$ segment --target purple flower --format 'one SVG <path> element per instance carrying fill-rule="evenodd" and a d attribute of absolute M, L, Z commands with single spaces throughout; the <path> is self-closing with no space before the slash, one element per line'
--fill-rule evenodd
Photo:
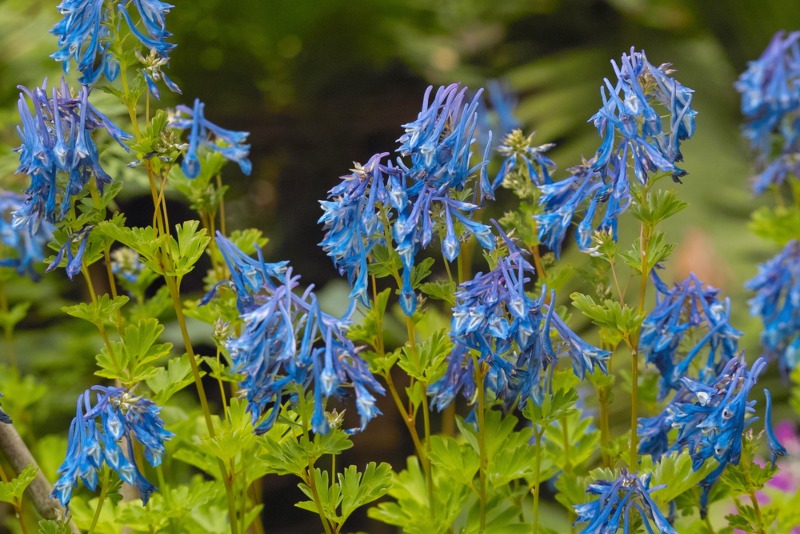
<path fill-rule="evenodd" d="M 79 480 L 91 491 L 95 491 L 98 481 L 98 470 L 105 464 L 117 473 L 123 481 L 136 487 L 142 500 L 145 505 L 156 487 L 144 478 L 136 461 L 133 451 L 133 439 L 142 445 L 147 462 L 154 467 L 160 465 L 165 452 L 164 443 L 175 435 L 166 430 L 159 414 L 161 408 L 150 400 L 133 395 L 131 391 L 115 387 L 92 386 L 91 390 L 87 390 L 77 400 L 76 415 L 70 426 L 66 458 L 58 470 L 60 476 L 54 485 L 52 497 L 57 498 L 62 505 L 68 508 L 72 493 Z M 96 392 L 95 405 L 91 403 L 91 391 Z"/>
<path fill-rule="evenodd" d="M 43 221 L 54 222 L 63 219 L 72 204 L 74 198 L 81 193 L 90 179 L 94 178 L 100 191 L 112 178 L 100 166 L 98 149 L 92 138 L 92 132 L 101 128 L 107 131 L 111 137 L 127 150 L 123 141 L 131 138 L 88 102 L 88 88 L 84 85 L 75 97 L 72 93 L 63 79 L 60 88 L 52 88 L 50 98 L 47 93 L 47 82 L 31 91 L 22 86 L 18 107 L 22 124 L 16 129 L 23 144 L 15 150 L 19 153 L 20 164 L 17 172 L 29 175 L 32 179 L 24 206 L 14 212 L 14 226 L 18 228 L 26 227 L 34 235 Z M 28 100 L 33 104 L 33 114 L 28 105 Z"/>
<path fill-rule="evenodd" d="M 189 178 L 195 178 L 199 175 L 201 168 L 198 151 L 201 146 L 219 153 L 229 160 L 237 163 L 244 174 L 248 176 L 253 168 L 248 158 L 250 145 L 245 143 L 249 134 L 246 132 L 226 130 L 205 119 L 204 112 L 204 104 L 197 98 L 192 109 L 179 104 L 176 108 L 176 113 L 170 121 L 170 126 L 178 130 L 189 130 L 189 142 L 181 166 L 185 175 Z"/>

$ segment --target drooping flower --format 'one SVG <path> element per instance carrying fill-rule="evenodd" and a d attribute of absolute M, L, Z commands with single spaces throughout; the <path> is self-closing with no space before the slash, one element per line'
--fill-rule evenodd
<path fill-rule="evenodd" d="M 119 74 L 119 59 L 113 56 L 111 49 L 111 33 L 110 24 L 118 23 L 120 17 L 126 21 L 128 28 L 141 43 L 167 62 L 170 51 L 176 46 L 166 41 L 173 35 L 166 30 L 165 16 L 173 6 L 157 0 L 131 0 L 138 13 L 143 31 L 134 21 L 125 6 L 128 2 L 116 4 L 116 12 L 104 0 L 63 0 L 57 9 L 65 17 L 55 25 L 50 32 L 58 37 L 58 50 L 50 56 L 63 63 L 64 72 L 68 72 L 71 61 L 74 59 L 81 74 L 79 81 L 87 85 L 96 83 L 100 76 L 104 75 L 109 81 L 113 81 Z M 177 87 L 164 77 L 169 88 Z"/>
<path fill-rule="evenodd" d="M 765 388 L 764 391 L 766 401 L 765 418 L 765 429 L 767 437 L 771 463 L 774 467 L 778 456 L 782 456 L 788 454 L 787 450 L 781 443 L 775 433 L 772 423 L 772 399 L 770 391 Z"/>
<path fill-rule="evenodd" d="M 357 298 L 367 306 L 367 261 L 371 250 L 376 244 L 385 243 L 385 223 L 391 204 L 386 184 L 390 176 L 397 176 L 399 169 L 383 165 L 379 161 L 389 153 L 375 154 L 364 166 L 356 164 L 351 174 L 342 177 L 342 182 L 328 192 L 328 201 L 320 201 L 324 212 L 318 222 L 322 223 L 326 232 L 320 247 L 332 258 L 341 275 L 346 275 L 352 289 L 350 294 L 350 298 Z"/>
<path fill-rule="evenodd" d="M 184 173 L 188 178 L 195 178 L 199 175 L 201 167 L 198 152 L 201 146 L 219 153 L 229 160 L 237 163 L 244 174 L 249 175 L 252 169 L 252 165 L 248 158 L 250 145 L 246 143 L 249 132 L 226 130 L 207 120 L 204 115 L 204 105 L 199 99 L 195 99 L 194 107 L 190 108 L 182 105 L 177 106 L 175 115 L 170 119 L 170 127 L 179 130 L 189 130 L 188 146 L 181 165 Z"/>
<path fill-rule="evenodd" d="M 66 272 L 71 281 L 83 269 L 83 259 L 86 249 L 89 236 L 95 225 L 87 225 L 87 226 L 69 236 L 56 255 L 54 259 L 45 271 L 49 272 L 58 267 L 66 255 L 67 262 L 65 266 Z M 73 243 L 78 243 L 77 251 L 73 252 Z"/>
<path fill-rule="evenodd" d="M 687 450 L 692 458 L 693 469 L 697 470 L 713 457 L 719 465 L 699 483 L 702 490 L 700 502 L 701 514 L 705 517 L 710 490 L 728 465 L 738 465 L 741 457 L 744 430 L 758 419 L 753 417 L 755 400 L 749 400 L 750 392 L 766 366 L 766 360 L 762 357 L 757 359 L 748 371 L 743 355 L 729 360 L 716 376 L 707 376 L 700 380 L 695 380 L 685 377 L 681 379 L 682 385 L 673 399 L 661 414 L 652 418 L 639 419 L 642 438 L 639 452 L 651 454 L 657 460 L 663 453 Z M 771 426 L 771 399 L 768 395 L 765 420 L 771 453 L 777 455 L 784 449 L 774 437 Z M 670 429 L 677 429 L 677 435 L 671 445 L 669 435 Z"/>
<path fill-rule="evenodd" d="M 314 411 L 311 423 L 315 433 L 327 433 L 330 428 L 325 413 L 324 401 L 331 397 L 343 395 L 346 387 L 352 386 L 355 392 L 357 412 L 360 416 L 360 429 L 364 429 L 369 421 L 380 413 L 376 405 L 375 393 L 384 394 L 384 389 L 372 375 L 346 333 L 353 307 L 341 319 L 322 312 L 312 286 L 299 295 L 295 291 L 300 281 L 284 263 L 277 270 L 262 263 L 261 269 L 253 268 L 254 260 L 243 262 L 245 255 L 219 235 L 217 241 L 232 271 L 236 290 L 248 293 L 242 315 L 244 326 L 241 335 L 228 339 L 226 346 L 232 358 L 234 370 L 244 376 L 239 393 L 246 397 L 256 431 L 259 435 L 269 430 L 276 420 L 287 397 L 293 402 L 311 388 L 314 395 Z M 245 281 L 244 270 L 253 275 Z M 231 258 L 230 251 L 234 249 L 239 252 Z M 251 283 L 255 281 L 261 282 L 258 288 Z"/>
<path fill-rule="evenodd" d="M 649 488 L 651 475 L 638 476 L 623 469 L 619 478 L 614 481 L 598 480 L 590 484 L 586 492 L 600 496 L 597 500 L 574 506 L 577 517 L 575 524 L 588 523 L 580 533 L 585 534 L 607 534 L 616 533 L 621 527 L 625 534 L 630 532 L 632 510 L 640 518 L 648 533 L 677 534 L 677 532 L 662 513 L 650 494 L 661 487 Z"/>
<path fill-rule="evenodd" d="M 611 353 L 591 346 L 571 331 L 550 305 L 545 303 L 546 290 L 538 300 L 533 300 L 526 295 L 524 287 L 534 269 L 517 250 L 500 259 L 495 269 L 485 274 L 480 273 L 471 280 L 460 285 L 456 293 L 456 305 L 453 310 L 451 332 L 454 348 L 448 358 L 448 369 L 444 378 L 429 387 L 436 408 L 442 409 L 451 403 L 460 391 L 470 398 L 475 387 L 473 354 L 478 355 L 478 362 L 488 367 L 486 385 L 498 398 L 509 404 L 517 401 L 522 407 L 530 400 L 540 405 L 545 393 L 549 392 L 554 368 L 559 358 L 569 357 L 576 375 L 582 378 L 597 367 L 606 372 L 605 361 Z M 554 345 L 553 336 L 559 341 Z M 551 294 L 551 303 L 555 295 Z"/>
<path fill-rule="evenodd" d="M 552 184 L 550 171 L 557 166 L 545 153 L 556 145 L 552 143 L 536 146 L 532 143 L 534 134 L 526 136 L 519 130 L 515 130 L 506 135 L 502 145 L 497 149 L 504 158 L 500 170 L 492 185 L 494 189 L 505 180 L 513 172 L 524 172 L 531 183 L 541 187 Z"/>
<path fill-rule="evenodd" d="M 150 400 L 137 396 L 125 388 L 95 386 L 84 392 L 77 400 L 76 415 L 70 426 L 66 458 L 58 470 L 60 476 L 54 485 L 52 497 L 57 498 L 62 505 L 68 508 L 73 492 L 79 480 L 91 491 L 95 491 L 98 483 L 98 471 L 104 464 L 116 472 L 124 482 L 136 487 L 142 500 L 145 505 L 156 487 L 144 478 L 136 461 L 133 451 L 133 439 L 142 445 L 147 462 L 154 467 L 160 466 L 165 450 L 164 443 L 175 435 L 164 428 L 164 423 L 159 414 L 161 408 Z M 91 391 L 95 391 L 95 404 L 91 402 Z"/>
<path fill-rule="evenodd" d="M 20 276 L 28 276 L 37 281 L 40 274 L 33 268 L 44 260 L 45 252 L 45 247 L 52 237 L 53 228 L 51 224 L 45 221 L 32 233 L 28 227 L 19 228 L 12 225 L 12 214 L 23 207 L 25 201 L 25 197 L 9 191 L 0 191 L 0 242 L 5 248 L 0 256 L 0 267 L 7 267 L 14 268 Z"/>
<path fill-rule="evenodd" d="M 787 35 L 781 30 L 772 39 L 758 60 L 751 61 L 734 86 L 742 94 L 741 109 L 746 121 L 743 132 L 756 156 L 756 167 L 759 174 L 755 178 L 752 190 L 759 195 L 772 185 L 778 185 L 784 182 L 789 175 L 800 176 L 800 32 L 795 31 Z"/>
<path fill-rule="evenodd" d="M 623 54 L 619 64 L 612 61 L 617 80 L 613 83 L 607 79 L 601 90 L 603 106 L 590 120 L 602 138 L 601 146 L 578 174 L 569 178 L 570 182 L 562 187 L 558 183 L 548 186 L 551 196 L 540 200 L 546 212 L 536 218 L 542 228 L 540 235 L 548 240 L 551 250 L 560 250 L 566 229 L 579 204 L 591 195 L 591 199 L 576 236 L 580 249 L 587 250 L 591 245 L 591 235 L 597 230 L 610 232 L 616 240 L 617 219 L 629 206 L 632 200 L 631 185 L 631 172 L 639 183 L 645 184 L 653 173 L 667 173 L 677 181 L 687 173 L 676 165 L 683 160 L 679 144 L 694 134 L 696 113 L 691 107 L 693 91 L 672 78 L 669 63 L 657 67 L 649 63 L 643 51 L 636 51 L 632 48 L 630 54 Z M 606 206 L 599 225 L 594 223 L 595 214 L 602 204 Z M 668 116 L 668 127 L 661 118 L 665 111 Z M 574 195 L 561 194 L 571 190 L 575 190 Z"/>
<path fill-rule="evenodd" d="M 12 424 L 12 420 L 10 416 L 4 411 L 0 407 L 0 422 L 7 424 Z M 0 394 L 0 398 L 4 395 Z"/>
<path fill-rule="evenodd" d="M 699 379 L 703 380 L 707 376 L 715 376 L 738 351 L 738 339 L 743 334 L 730 325 L 730 298 L 720 302 L 718 289 L 705 285 L 692 274 L 682 282 L 669 289 L 653 271 L 652 276 L 657 290 L 655 307 L 643 321 L 639 345 L 640 353 L 646 356 L 647 362 L 655 365 L 662 375 L 659 399 L 665 398 L 669 391 L 680 389 L 682 378 L 690 376 L 690 366 L 700 352 L 708 348 L 708 358 L 699 373 Z M 685 353 L 680 348 L 684 339 L 691 339 L 692 334 L 703 336 Z"/>
<path fill-rule="evenodd" d="M 114 140 L 127 149 L 123 141 L 131 138 L 88 101 L 88 89 L 84 85 L 76 96 L 72 95 L 66 81 L 62 80 L 60 88 L 52 88 L 51 97 L 47 96 L 47 82 L 31 91 L 22 86 L 18 107 L 22 124 L 16 129 L 23 144 L 15 150 L 19 153 L 20 163 L 17 172 L 29 175 L 32 179 L 24 206 L 14 212 L 14 226 L 19 228 L 25 227 L 35 235 L 42 221 L 56 222 L 65 216 L 73 200 L 93 177 L 100 191 L 112 178 L 102 168 L 99 161 L 99 152 L 92 137 L 92 132 L 101 128 L 107 131 Z M 66 176 L 66 186 L 58 177 Z M 33 114 L 28 105 L 28 99 L 33 105 Z"/>
<path fill-rule="evenodd" d="M 761 337 L 762 352 L 768 358 L 778 360 L 781 372 L 788 373 L 800 363 L 800 241 L 791 240 L 779 254 L 759 267 L 759 273 L 745 284 L 746 288 L 755 292 L 755 296 L 749 300 L 751 315 L 759 317 L 763 323 L 764 327 Z"/>

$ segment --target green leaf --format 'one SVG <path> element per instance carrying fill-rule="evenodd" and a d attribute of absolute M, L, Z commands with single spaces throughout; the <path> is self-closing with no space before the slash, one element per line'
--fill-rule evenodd
<path fill-rule="evenodd" d="M 653 227 L 681 211 L 689 205 L 687 203 L 678 199 L 672 190 L 662 189 L 648 192 L 644 202 L 636 202 L 632 207 L 631 212 L 637 219 Z"/>
<path fill-rule="evenodd" d="M 12 331 L 18 323 L 24 319 L 32 303 L 30 302 L 19 302 L 10 308 L 8 311 L 0 312 L 0 326 L 4 330 Z"/>
<path fill-rule="evenodd" d="M 620 254 L 624 263 L 639 273 L 642 274 L 642 258 L 645 257 L 645 265 L 646 273 L 648 273 L 660 262 L 664 261 L 674 250 L 674 244 L 664 242 L 665 236 L 664 232 L 654 232 L 649 242 L 649 246 L 644 257 L 640 247 L 640 240 L 635 240 L 630 251 Z"/>
<path fill-rule="evenodd" d="M 0 482 L 0 501 L 15 504 L 19 503 L 25 490 L 35 478 L 38 473 L 38 468 L 32 465 L 23 469 L 16 478 L 7 482 Z"/>
<path fill-rule="evenodd" d="M 402 262 L 400 257 L 394 249 L 388 248 L 384 245 L 375 245 L 370 252 L 371 260 L 368 266 L 368 272 L 377 278 L 381 278 L 389 276 L 397 277 L 402 267 Z"/>
<path fill-rule="evenodd" d="M 696 471 L 692 468 L 692 458 L 688 451 L 683 451 L 679 453 L 675 452 L 662 456 L 653 467 L 651 456 L 643 456 L 641 471 L 651 471 L 653 475 L 650 483 L 651 487 L 665 486 L 651 494 L 658 504 L 665 505 L 687 491 L 691 491 L 718 466 L 717 460 L 709 459 Z"/>
<path fill-rule="evenodd" d="M 793 239 L 800 239 L 800 207 L 792 205 L 790 206 L 762 207 L 755 211 L 752 215 L 749 227 L 752 232 L 763 239 L 775 242 L 780 245 L 783 246 Z"/>
<path fill-rule="evenodd" d="M 191 363 L 188 354 L 184 353 L 180 358 L 172 358 L 167 362 L 167 366 L 158 368 L 154 375 L 145 381 L 154 394 L 152 400 L 159 405 L 164 405 L 176 393 L 194 382 Z"/>
<path fill-rule="evenodd" d="M 120 226 L 109 221 L 103 221 L 97 224 L 95 231 L 107 235 L 117 241 L 131 248 L 139 254 L 142 262 L 153 271 L 161 275 L 165 275 L 165 267 L 162 260 L 160 250 L 162 245 L 169 236 L 165 235 L 158 237 L 156 231 L 153 227 L 137 228 L 138 227 L 131 228 Z"/>
<path fill-rule="evenodd" d="M 86 320 L 99 327 L 103 326 L 113 319 L 118 310 L 122 308 L 130 299 L 126 296 L 122 295 L 112 298 L 107 294 L 100 295 L 96 302 L 88 303 L 82 303 L 70 306 L 66 306 L 61 308 L 67 314 L 74 317 Z"/>
<path fill-rule="evenodd" d="M 369 462 L 363 473 L 359 473 L 355 466 L 350 466 L 337 475 L 341 492 L 341 519 L 340 523 L 344 523 L 347 519 L 357 508 L 376 500 L 386 494 L 391 489 L 393 472 L 390 465 L 384 462 L 379 465 L 374 462 Z"/>
<path fill-rule="evenodd" d="M 445 359 L 452 349 L 453 344 L 450 338 L 448 329 L 442 329 L 435 332 L 421 344 L 417 345 L 413 350 L 407 346 L 403 346 L 403 353 L 398 361 L 398 365 L 410 376 L 425 383 L 431 383 L 443 376 L 446 370 Z"/>
<path fill-rule="evenodd" d="M 50 520 L 41 520 L 38 524 L 38 534 L 71 534 L 71 530 L 68 523 L 63 523 L 58 521 Z"/>
<path fill-rule="evenodd" d="M 465 485 L 470 485 L 479 469 L 480 459 L 477 451 L 467 444 L 458 442 L 455 438 L 449 436 L 433 435 L 431 441 L 430 461 L 435 467 Z"/>
<path fill-rule="evenodd" d="M 631 339 L 640 328 L 645 315 L 628 306 L 610 299 L 605 299 L 602 303 L 598 303 L 590 296 L 575 292 L 570 295 L 573 305 L 595 324 L 601 328 L 601 339 L 612 346 L 614 346 L 624 339 Z"/>
<path fill-rule="evenodd" d="M 170 247 L 173 266 L 167 274 L 180 277 L 185 275 L 192 271 L 196 263 L 205 250 L 210 240 L 205 228 L 199 229 L 199 221 L 191 220 L 175 226 L 178 239 L 170 238 Z"/>
<path fill-rule="evenodd" d="M 428 282 L 420 284 L 419 289 L 430 298 L 444 301 L 453 306 L 455 305 L 455 297 L 456 285 L 454 281 L 446 280 L 437 280 L 439 281 Z"/>
<path fill-rule="evenodd" d="M 431 274 L 431 268 L 435 262 L 434 258 L 427 257 L 415 265 L 414 265 L 411 276 L 411 284 L 413 289 L 418 289 L 422 281 Z"/>

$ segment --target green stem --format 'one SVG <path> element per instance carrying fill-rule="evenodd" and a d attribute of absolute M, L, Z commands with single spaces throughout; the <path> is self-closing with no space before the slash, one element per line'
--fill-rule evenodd
<path fill-rule="evenodd" d="M 534 484 L 532 492 L 533 494 L 533 534 L 539 534 L 539 499 L 540 493 L 541 461 L 541 442 L 544 432 L 544 430 L 536 423 L 534 423 L 535 442 L 534 447 Z"/>
<path fill-rule="evenodd" d="M 486 525 L 486 508 L 487 502 L 486 481 L 486 477 L 488 466 L 488 461 L 485 443 L 485 392 L 484 385 L 486 373 L 486 364 L 477 362 L 477 356 L 473 355 L 474 365 L 476 370 L 477 406 L 477 425 L 479 456 L 479 479 L 480 525 L 480 532 L 484 532 Z"/>
<path fill-rule="evenodd" d="M 107 494 L 109 482 L 108 471 L 107 469 L 103 469 L 103 479 L 101 483 L 101 490 L 98 502 L 92 522 L 86 534 L 92 534 L 97 526 L 101 513 L 102 508 Z"/>
<path fill-rule="evenodd" d="M 763 519 L 760 508 L 755 492 L 751 490 L 749 493 L 749 496 L 754 509 L 755 514 L 757 523 L 754 527 L 757 527 L 757 534 L 765 534 Z"/>
<path fill-rule="evenodd" d="M 638 386 L 639 364 L 639 353 L 638 349 L 640 333 L 639 329 L 628 343 L 631 353 L 631 369 L 632 373 L 631 396 L 631 430 L 629 467 L 632 471 L 636 470 L 638 462 Z M 640 269 L 641 273 L 638 312 L 643 312 L 646 298 L 649 256 L 649 249 L 653 228 L 649 225 L 642 223 L 640 233 L 640 248 L 641 258 Z"/>

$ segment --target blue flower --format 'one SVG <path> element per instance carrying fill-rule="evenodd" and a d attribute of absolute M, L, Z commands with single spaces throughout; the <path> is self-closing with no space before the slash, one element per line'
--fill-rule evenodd
<path fill-rule="evenodd" d="M 75 197 L 81 193 L 90 179 L 94 178 L 100 191 L 112 179 L 100 166 L 98 149 L 92 138 L 92 132 L 101 128 L 106 130 L 112 138 L 128 150 L 123 141 L 132 138 L 88 102 L 88 89 L 84 85 L 76 96 L 72 95 L 66 83 L 63 79 L 60 88 L 53 88 L 49 98 L 47 94 L 47 82 L 32 91 L 20 86 L 21 92 L 18 107 L 22 125 L 16 129 L 23 144 L 15 150 L 19 153 L 20 164 L 17 172 L 30 175 L 32 185 L 26 190 L 27 198 L 24 206 L 14 212 L 14 226 L 18 228 L 25 227 L 32 233 L 36 233 L 42 221 L 54 222 L 63 219 L 72 204 Z M 28 105 L 28 99 L 33 105 L 33 115 Z"/>
<path fill-rule="evenodd" d="M 192 109 L 179 104 L 176 108 L 176 113 L 169 122 L 171 127 L 180 130 L 190 130 L 188 147 L 185 153 L 181 166 L 185 175 L 189 178 L 196 178 L 200 172 L 200 162 L 198 158 L 198 151 L 201 146 L 219 153 L 229 160 L 237 163 L 244 174 L 248 176 L 253 168 L 248 158 L 250 145 L 245 143 L 249 134 L 246 132 L 226 130 L 205 119 L 204 112 L 204 104 L 197 98 Z"/>
<path fill-rule="evenodd" d="M 370 252 L 375 245 L 385 243 L 385 218 L 391 208 L 387 185 L 388 177 L 398 175 L 397 169 L 379 163 L 388 153 L 375 154 L 364 166 L 356 164 L 351 175 L 342 176 L 342 182 L 328 192 L 328 201 L 320 201 L 324 213 L 318 222 L 323 223 L 326 233 L 320 245 L 333 260 L 340 273 L 347 276 L 352 288 L 350 298 L 358 298 L 363 304 L 368 305 L 367 290 L 367 263 Z"/>
<path fill-rule="evenodd" d="M 701 481 L 701 515 L 705 516 L 710 490 L 729 464 L 738 465 L 741 457 L 743 433 L 757 418 L 751 416 L 754 411 L 755 400 L 749 400 L 750 392 L 766 366 L 766 361 L 763 357 L 756 360 L 749 371 L 742 355 L 729 360 L 716 376 L 707 376 L 701 380 L 695 380 L 685 377 L 681 379 L 682 386 L 662 414 L 654 418 L 640 419 L 639 424 L 643 438 L 639 452 L 652 454 L 656 459 L 667 452 L 688 450 L 693 462 L 693 469 L 697 470 L 713 457 L 720 464 Z M 768 397 L 767 414 L 767 434 L 771 435 L 771 399 Z M 782 448 L 779 443 L 770 440 L 771 451 L 777 455 Z M 677 436 L 667 450 L 670 429 L 677 429 Z"/>
<path fill-rule="evenodd" d="M 116 17 L 109 9 L 104 0 L 63 0 L 58 9 L 64 17 L 50 31 L 58 37 L 58 50 L 50 56 L 63 63 L 64 72 L 68 72 L 71 60 L 75 59 L 80 76 L 79 81 L 83 84 L 94 84 L 102 74 L 111 82 L 119 75 L 119 61 L 110 52 L 111 34 L 109 26 Z M 166 41 L 172 34 L 165 29 L 165 16 L 173 6 L 156 0 L 132 0 L 145 32 L 139 29 L 122 3 L 116 6 L 119 14 L 124 18 L 130 30 L 141 43 L 167 61 L 169 52 L 176 46 Z"/>
<path fill-rule="evenodd" d="M 745 287 L 755 292 L 755 296 L 749 300 L 751 315 L 759 317 L 764 325 L 761 340 L 764 355 L 771 359 L 777 359 L 782 373 L 789 373 L 800 361 L 800 241 L 791 240 L 778 255 L 760 266 L 758 275 L 746 282 Z"/>
<path fill-rule="evenodd" d="M 12 424 L 12 420 L 11 417 L 0 408 L 0 422 L 7 424 Z M 0 398 L 4 395 L 0 394 Z"/>
<path fill-rule="evenodd" d="M 35 265 L 44 261 L 44 248 L 52 238 L 53 228 L 50 223 L 44 222 L 33 232 L 27 227 L 15 227 L 12 223 L 12 214 L 23 207 L 25 201 L 25 197 L 9 191 L 0 191 L 0 243 L 8 248 L 4 250 L 0 259 L 0 266 L 14 268 L 20 276 L 28 276 L 37 281 L 40 276 L 35 269 Z"/>
<path fill-rule="evenodd" d="M 504 144 L 497 149 L 504 158 L 500 170 L 492 185 L 492 190 L 502 183 L 507 175 L 521 169 L 526 173 L 532 183 L 540 187 L 552 184 L 550 171 L 557 166 L 545 153 L 556 145 L 551 143 L 533 147 L 533 134 L 527 137 L 517 130 L 505 136 Z"/>
<path fill-rule="evenodd" d="M 747 69 L 734 85 L 742 95 L 741 109 L 746 121 L 743 134 L 756 154 L 756 166 L 759 173 L 755 179 L 753 189 L 759 195 L 771 186 L 783 183 L 789 174 L 799 176 L 800 132 L 800 89 L 800 32 L 793 32 L 787 35 L 781 31 L 776 34 L 758 60 L 750 62 Z"/>
<path fill-rule="evenodd" d="M 699 375 L 701 380 L 707 376 L 715 376 L 738 351 L 738 339 L 743 334 L 730 325 L 730 299 L 720 301 L 718 289 L 708 286 L 704 287 L 701 281 L 693 274 L 670 290 L 653 271 L 652 275 L 657 290 L 655 307 L 643 321 L 639 345 L 640 353 L 646 356 L 648 363 L 654 364 L 662 375 L 659 399 L 665 398 L 669 391 L 680 389 L 682 378 L 689 377 L 690 367 L 695 358 L 703 349 L 708 348 L 708 358 Z M 679 349 L 684 339 L 691 339 L 694 332 L 701 336 L 691 349 L 685 352 Z"/>
<path fill-rule="evenodd" d="M 623 469 L 619 478 L 614 481 L 598 480 L 590 484 L 587 492 L 599 496 L 598 499 L 587 503 L 573 506 L 577 516 L 575 523 L 589 523 L 580 534 L 602 534 L 615 533 L 622 527 L 625 534 L 632 532 L 630 515 L 633 509 L 641 520 L 648 533 L 677 534 L 677 532 L 664 516 L 652 498 L 651 493 L 662 487 L 649 488 L 651 474 L 640 477 Z"/>
<path fill-rule="evenodd" d="M 98 483 L 98 470 L 105 464 L 117 473 L 124 482 L 136 487 L 142 500 L 145 505 L 156 487 L 144 478 L 136 462 L 133 450 L 133 439 L 142 445 L 147 462 L 154 467 L 160 466 L 165 450 L 164 443 L 175 435 L 166 430 L 159 414 L 161 408 L 150 400 L 136 396 L 125 388 L 95 386 L 86 391 L 77 399 L 76 414 L 70 426 L 66 458 L 58 470 L 60 476 L 54 485 L 52 497 L 57 498 L 62 505 L 68 508 L 74 489 L 80 480 L 90 491 L 95 491 Z M 91 391 L 95 392 L 95 405 L 91 404 Z M 123 443 L 127 445 L 126 450 L 122 448 Z"/>
<path fill-rule="evenodd" d="M 246 397 L 256 433 L 260 434 L 269 430 L 280 414 L 285 397 L 294 402 L 310 388 L 315 400 L 311 425 L 315 433 L 327 433 L 330 428 L 325 413 L 325 399 L 343 395 L 346 387 L 353 386 L 361 430 L 380 412 L 375 404 L 375 393 L 384 394 L 384 389 L 373 376 L 346 334 L 353 307 L 340 319 L 323 312 L 311 286 L 299 295 L 295 290 L 299 285 L 299 278 L 283 263 L 277 268 L 267 268 L 261 259 L 259 268 L 241 260 L 245 255 L 219 235 L 218 243 L 229 249 L 223 253 L 229 258 L 235 249 L 238 259 L 234 266 L 244 264 L 250 276 L 245 277 L 240 269 L 231 267 L 237 292 L 243 291 L 248 295 L 242 316 L 244 326 L 242 334 L 226 341 L 235 371 L 244 377 L 240 385 L 240 393 Z"/>
<path fill-rule="evenodd" d="M 765 388 L 764 392 L 766 400 L 765 419 L 765 429 L 767 436 L 770 453 L 770 460 L 772 465 L 774 466 L 778 456 L 789 454 L 785 447 L 781 444 L 774 432 L 772 421 L 772 399 L 770 391 Z"/>
<path fill-rule="evenodd" d="M 56 255 L 54 259 L 47 268 L 45 272 L 50 272 L 59 266 L 66 255 L 67 261 L 65 266 L 68 277 L 72 280 L 76 275 L 80 273 L 83 267 L 83 259 L 86 249 L 89 235 L 94 227 L 94 225 L 87 225 L 87 226 L 69 236 Z M 73 252 L 73 243 L 78 243 L 77 251 Z"/>
<path fill-rule="evenodd" d="M 488 388 L 508 405 L 516 402 L 523 406 L 530 400 L 538 404 L 542 403 L 544 393 L 549 392 L 553 368 L 561 357 L 568 356 L 571 360 L 575 374 L 581 378 L 598 367 L 605 372 L 605 361 L 611 353 L 591 346 L 574 334 L 554 311 L 551 305 L 545 304 L 546 290 L 538 300 L 533 300 L 526 295 L 524 286 L 530 279 L 534 269 L 523 257 L 518 249 L 499 260 L 495 269 L 486 274 L 478 273 L 473 280 L 461 284 L 456 293 L 456 302 L 451 323 L 451 337 L 455 346 L 448 358 L 448 369 L 444 378 L 430 386 L 429 392 L 434 398 L 434 406 L 441 410 L 449 404 L 460 391 L 470 399 L 475 388 L 473 354 L 488 368 L 486 382 Z M 558 341 L 554 344 L 551 337 L 554 332 Z M 556 295 L 550 294 L 551 303 Z"/>
<path fill-rule="evenodd" d="M 131 248 L 123 246 L 115 249 L 111 254 L 111 268 L 113 274 L 130 284 L 136 284 L 144 268 L 144 264 L 140 261 L 139 254 Z"/>

